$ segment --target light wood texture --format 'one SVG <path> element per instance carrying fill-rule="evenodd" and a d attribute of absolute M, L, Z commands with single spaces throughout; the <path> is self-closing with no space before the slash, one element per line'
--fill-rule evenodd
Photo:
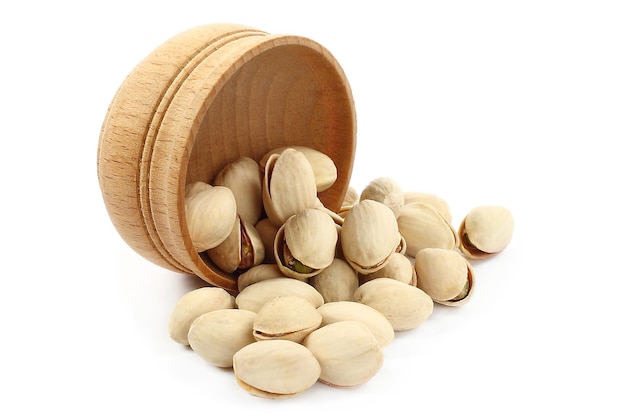
<path fill-rule="evenodd" d="M 345 74 L 330 52 L 312 40 L 292 35 L 273 35 L 241 25 L 215 24 L 190 29 L 166 41 L 133 69 L 112 100 L 101 129 L 98 153 L 98 175 L 103 198 L 110 217 L 118 232 L 131 248 L 153 263 L 177 272 L 197 275 L 211 284 L 236 292 L 236 276 L 225 274 L 195 252 L 187 231 L 184 213 L 184 188 L 187 183 L 199 180 L 210 182 L 223 166 L 241 156 L 248 156 L 258 160 L 271 148 L 293 145 L 305 145 L 323 151 L 335 161 L 339 175 L 333 187 L 319 195 L 322 202 L 332 210 L 338 210 L 349 184 L 356 146 L 356 122 L 353 98 Z"/>

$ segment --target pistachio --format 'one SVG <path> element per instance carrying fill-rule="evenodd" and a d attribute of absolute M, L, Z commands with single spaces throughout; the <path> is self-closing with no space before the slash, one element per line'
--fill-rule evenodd
<path fill-rule="evenodd" d="M 189 345 L 197 354 L 208 362 L 219 367 L 232 367 L 234 354 L 243 347 L 255 341 L 252 331 L 256 313 L 246 310 L 231 308 L 229 309 L 221 309 L 202 314 L 193 321 L 190 327 L 188 335 Z"/>
<path fill-rule="evenodd" d="M 284 276 L 275 263 L 263 263 L 258 265 L 254 266 L 240 274 L 237 279 L 238 291 L 240 292 L 249 285 L 268 279 L 285 277 Z"/>
<path fill-rule="evenodd" d="M 343 201 L 341 205 L 341 211 L 344 211 L 348 209 L 358 202 L 360 197 L 359 193 L 356 190 L 353 186 L 349 186 L 344 197 Z"/>
<path fill-rule="evenodd" d="M 358 321 L 366 325 L 378 342 L 379 346 L 383 348 L 390 344 L 395 339 L 395 332 L 390 322 L 383 314 L 371 307 L 362 303 L 350 301 L 339 301 L 335 302 L 328 302 L 319 307 L 318 310 L 322 317 L 321 327 L 333 323 L 343 321 Z"/>
<path fill-rule="evenodd" d="M 324 301 L 322 296 L 317 290 L 307 283 L 293 278 L 272 278 L 255 283 L 246 287 L 236 296 L 235 301 L 238 308 L 258 312 L 263 305 L 278 296 L 291 295 L 299 296 L 306 299 L 313 304 L 316 308 L 323 304 Z"/>
<path fill-rule="evenodd" d="M 389 256 L 401 247 L 402 239 L 394 213 L 388 206 L 373 200 L 364 200 L 354 205 L 351 210 L 347 212 L 341 230 L 341 246 L 344 258 L 354 269 L 363 274 L 368 274 L 382 268 L 388 262 Z"/>
<path fill-rule="evenodd" d="M 388 263 L 382 268 L 368 275 L 359 274 L 359 284 L 362 284 L 373 279 L 384 277 L 395 279 L 406 284 L 415 285 L 415 271 L 411 262 L 406 256 L 400 253 L 393 253 L 390 257 Z"/>
<path fill-rule="evenodd" d="M 264 263 L 274 263 L 276 262 L 273 249 L 275 237 L 277 233 L 279 228 L 270 221 L 269 218 L 263 218 L 256 223 L 255 227 L 260 237 L 263 244 L 265 253 Z"/>
<path fill-rule="evenodd" d="M 453 249 L 459 247 L 459 239 L 455 229 L 452 226 L 440 213 L 430 205 L 423 203 L 412 203 L 401 208 L 397 221 L 400 232 L 405 239 L 407 245 L 406 254 L 413 257 L 422 249 L 428 247 L 434 247 L 448 249 Z"/>
<path fill-rule="evenodd" d="M 197 192 L 212 188 L 212 185 L 209 184 L 205 182 L 199 181 L 195 181 L 197 182 L 190 183 L 186 185 L 185 190 L 185 197 L 189 197 L 192 195 L 197 193 Z"/>
<path fill-rule="evenodd" d="M 231 232 L 237 219 L 237 214 L 235 198 L 230 189 L 220 186 L 210 186 L 199 191 L 192 192 L 189 196 L 185 198 L 185 215 L 189 236 L 197 252 L 202 252 L 218 245 L 226 239 Z"/>
<path fill-rule="evenodd" d="M 215 247 L 208 250 L 207 253 L 210 259 L 223 271 L 228 273 L 232 273 L 236 271 L 244 271 L 262 262 L 265 256 L 265 249 L 259 234 L 254 227 L 248 224 L 243 218 L 239 217 L 227 239 Z"/>
<path fill-rule="evenodd" d="M 176 342 L 185 345 L 189 345 L 188 334 L 191 325 L 194 320 L 201 315 L 208 312 L 220 309 L 227 309 L 235 307 L 235 298 L 224 289 L 217 287 L 203 287 L 191 291 L 182 296 L 175 305 L 171 313 L 168 326 L 170 337 Z"/>
<path fill-rule="evenodd" d="M 402 331 L 412 329 L 424 322 L 433 312 L 434 304 L 431 298 L 422 290 L 418 288 L 390 278 L 377 278 L 361 285 L 354 294 L 355 301 L 365 304 L 381 312 L 389 321 L 392 325 L 395 331 Z"/>
<path fill-rule="evenodd" d="M 438 248 L 426 248 L 417 253 L 414 266 L 417 277 L 417 287 L 426 292 L 436 303 L 454 306 L 462 305 L 468 301 L 473 293 L 474 289 L 473 269 L 469 263 L 458 251 Z"/>
<path fill-rule="evenodd" d="M 460 249 L 467 258 L 474 259 L 484 259 L 495 255 L 503 251 L 511 241 L 514 228 L 514 220 L 512 214 L 507 208 L 499 206 L 479 206 L 472 209 L 466 216 L 459 227 L 458 233 L 461 239 Z"/>
<path fill-rule="evenodd" d="M 310 278 L 310 284 L 323 296 L 325 303 L 336 301 L 351 301 L 354 293 L 358 287 L 359 283 L 358 277 L 356 271 L 345 261 L 339 258 L 335 258 L 330 265 L 318 274 Z"/>
<path fill-rule="evenodd" d="M 366 325 L 357 321 L 342 321 L 329 324 L 316 330 L 305 338 L 302 344 L 311 351 L 321 366 L 320 382 L 337 387 L 352 387 L 360 385 L 371 379 L 380 369 L 383 363 L 383 352 L 378 342 Z"/>
<path fill-rule="evenodd" d="M 301 344 L 287 340 L 269 340 L 251 343 L 234 354 L 233 359 L 233 368 L 237 383 L 251 394 L 259 397 L 276 399 L 293 397 L 302 393 L 315 384 L 321 374 L 321 366 L 311 351 Z"/>
<path fill-rule="evenodd" d="M 262 187 L 263 177 L 262 170 L 258 163 L 249 157 L 241 157 L 227 165 L 219 171 L 213 181 L 213 185 L 227 187 L 232 191 L 236 201 L 238 214 L 248 223 L 253 225 L 259 220 L 262 210 Z"/>
<path fill-rule="evenodd" d="M 289 340 L 300 343 L 306 336 L 319 327 L 322 321 L 322 317 L 315 306 L 308 300 L 298 296 L 286 295 L 288 296 L 279 296 L 264 304 L 260 309 L 257 314 L 253 324 L 253 335 L 256 340 L 271 340 L 280 339 Z"/>
<path fill-rule="evenodd" d="M 404 204 L 404 193 L 401 187 L 393 179 L 386 177 L 382 177 L 373 180 L 363 189 L 360 195 L 360 201 L 368 200 L 374 200 L 384 204 L 390 208 L 396 217 L 399 215 L 399 210 Z"/>
<path fill-rule="evenodd" d="M 404 193 L 404 204 L 407 205 L 414 203 L 424 203 L 429 205 L 439 212 L 445 220 L 451 223 L 452 221 L 452 216 L 450 208 L 448 204 L 445 200 L 440 197 L 436 195 L 431 193 L 409 191 Z"/>

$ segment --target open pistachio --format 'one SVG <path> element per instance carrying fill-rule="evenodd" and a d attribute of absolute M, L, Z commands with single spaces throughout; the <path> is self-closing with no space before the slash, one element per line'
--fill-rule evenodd
<path fill-rule="evenodd" d="M 256 265 L 245 271 L 240 274 L 237 279 L 238 291 L 240 292 L 248 286 L 261 281 L 274 278 L 280 278 L 284 276 L 275 263 L 261 263 L 263 264 Z"/>
<path fill-rule="evenodd" d="M 415 285 L 415 271 L 411 262 L 406 256 L 400 253 L 393 253 L 390 257 L 388 263 L 382 268 L 368 275 L 359 274 L 359 284 L 362 284 L 373 279 L 384 277 L 395 279 L 406 284 Z"/>
<path fill-rule="evenodd" d="M 360 195 L 360 201 L 368 199 L 377 201 L 384 204 L 390 208 L 397 217 L 400 209 L 404 204 L 404 193 L 402 189 L 395 180 L 387 177 L 381 177 L 370 181 L 362 191 Z"/>
<path fill-rule="evenodd" d="M 315 384 L 321 374 L 321 366 L 311 351 L 301 344 L 287 340 L 269 340 L 255 342 L 244 347 L 233 355 L 233 368 L 237 383 L 248 392 L 258 397 L 275 399 L 292 397 L 302 393 Z"/>
<path fill-rule="evenodd" d="M 244 271 L 262 262 L 265 255 L 265 248 L 258 233 L 254 227 L 239 217 L 227 239 L 215 247 L 208 250 L 207 253 L 210 259 L 223 271 L 228 273 L 232 273 L 236 271 Z"/>
<path fill-rule="evenodd" d="M 274 245 L 274 257 L 280 270 L 288 277 L 306 279 L 315 275 L 331 264 L 335 256 L 338 234 L 336 224 L 328 214 L 318 209 L 305 209 L 288 218 L 284 225 L 277 232 Z"/>
<path fill-rule="evenodd" d="M 512 214 L 507 208 L 499 206 L 479 206 L 472 209 L 466 216 L 459 227 L 458 233 L 461 241 L 460 249 L 464 255 L 471 259 L 484 259 L 495 255 L 503 251 L 511 241 L 514 228 L 514 220 Z"/>
<path fill-rule="evenodd" d="M 450 208 L 447 202 L 443 199 L 435 194 L 422 192 L 409 191 L 404 193 L 404 204 L 406 205 L 414 203 L 423 203 L 427 204 L 431 206 L 439 212 L 448 222 L 452 223 L 452 216 Z"/>
<path fill-rule="evenodd" d="M 235 198 L 231 190 L 226 187 L 220 186 L 201 186 L 202 189 L 193 191 L 188 197 L 185 197 L 185 215 L 189 236 L 197 252 L 202 252 L 218 245 L 228 237 L 232 230 L 237 219 L 237 211 Z"/>
<path fill-rule="evenodd" d="M 313 287 L 308 283 L 292 278 L 271 278 L 253 284 L 246 287 L 236 296 L 235 301 L 238 308 L 258 312 L 264 304 L 279 296 L 292 295 L 298 296 L 306 299 L 313 304 L 316 308 L 322 305 L 324 302 L 322 295 Z"/>
<path fill-rule="evenodd" d="M 474 291 L 474 285 L 473 270 L 469 262 L 458 251 L 438 248 L 425 248 L 416 255 L 414 267 L 417 275 L 417 286 L 429 295 L 436 303 L 452 306 L 457 306 L 467 303 Z"/>
<path fill-rule="evenodd" d="M 453 249 L 459 247 L 459 239 L 456 231 L 453 227 L 436 209 L 429 205 L 424 203 L 412 203 L 402 207 L 397 220 L 400 232 L 406 241 L 407 247 L 406 254 L 413 257 L 422 249 L 428 247 L 434 247 L 448 249 Z"/>
<path fill-rule="evenodd" d="M 213 181 L 213 185 L 218 186 L 226 186 L 232 191 L 236 201 L 238 214 L 248 223 L 253 225 L 259 220 L 262 210 L 262 185 L 263 177 L 262 170 L 258 163 L 249 157 L 242 157 L 226 165 L 226 166 L 219 171 Z"/>
<path fill-rule="evenodd" d="M 351 301 L 354 293 L 358 287 L 359 281 L 356 271 L 345 261 L 339 258 L 335 258 L 330 265 L 318 274 L 310 278 L 310 284 L 323 296 L 325 303 L 336 301 Z"/>
<path fill-rule="evenodd" d="M 341 246 L 344 258 L 354 269 L 363 274 L 368 274 L 382 268 L 388 261 L 391 254 L 398 251 L 401 246 L 402 238 L 399 232 L 396 218 L 392 210 L 382 203 L 372 200 L 364 200 L 354 205 L 346 215 L 341 230 Z"/>
<path fill-rule="evenodd" d="M 289 340 L 300 343 L 306 336 L 319 327 L 322 321 L 322 317 L 315 306 L 308 300 L 298 296 L 287 295 L 285 296 L 279 296 L 264 304 L 258 312 L 253 324 L 253 335 L 256 340 L 271 340 L 280 339 Z"/>

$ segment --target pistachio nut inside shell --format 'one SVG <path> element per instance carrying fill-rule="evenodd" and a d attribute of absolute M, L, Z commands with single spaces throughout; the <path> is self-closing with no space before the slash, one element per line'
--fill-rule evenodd
<path fill-rule="evenodd" d="M 313 304 L 316 308 L 320 306 L 324 303 L 323 297 L 317 290 L 307 283 L 293 278 L 271 278 L 253 284 L 246 287 L 236 296 L 235 301 L 238 308 L 258 312 L 263 305 L 278 296 L 293 295 L 301 297 L 306 299 Z"/>
<path fill-rule="evenodd" d="M 253 324 L 253 335 L 256 340 L 272 340 L 279 339 L 290 340 L 299 343 L 309 334 L 318 328 L 322 321 L 322 317 L 315 306 L 308 300 L 298 296 L 286 295 L 288 296 L 279 296 L 264 304 L 258 312 Z"/>
<path fill-rule="evenodd" d="M 227 239 L 215 247 L 208 250 L 207 253 L 210 259 L 223 271 L 228 273 L 232 273 L 236 271 L 244 271 L 263 262 L 265 255 L 265 249 L 262 241 L 256 229 L 239 217 Z"/>
<path fill-rule="evenodd" d="M 416 255 L 414 267 L 417 275 L 417 287 L 423 290 L 437 303 L 454 306 L 462 305 L 469 300 L 474 290 L 473 270 L 468 261 L 458 251 L 438 248 L 425 248 Z"/>
<path fill-rule="evenodd" d="M 434 194 L 430 193 L 410 191 L 404 192 L 404 204 L 406 205 L 414 203 L 423 203 L 427 204 L 431 206 L 435 209 L 450 223 L 452 222 L 452 216 L 451 211 L 449 205 L 446 200 Z"/>
<path fill-rule="evenodd" d="M 189 236 L 197 252 L 202 252 L 218 245 L 226 239 L 231 232 L 237 219 L 237 211 L 235 198 L 231 190 L 226 187 L 218 186 L 210 186 L 199 191 L 191 193 L 185 200 L 185 217 Z"/>
<path fill-rule="evenodd" d="M 390 208 L 397 217 L 400 209 L 404 204 L 404 191 L 395 180 L 387 177 L 381 177 L 373 180 L 363 189 L 360 195 L 360 202 L 368 199 L 377 201 L 384 204 Z"/>
<path fill-rule="evenodd" d="M 253 335 L 253 323 L 257 313 L 246 310 L 232 308 L 215 310 L 201 315 L 192 322 L 188 333 L 189 345 L 198 355 L 211 364 L 220 367 L 232 367 L 233 355 L 243 347 L 256 341 Z"/>
<path fill-rule="evenodd" d="M 448 249 L 453 249 L 458 248 L 459 244 L 458 234 L 451 224 L 435 209 L 430 205 L 423 203 L 412 203 L 401 208 L 397 221 L 400 232 L 407 242 L 406 254 L 413 257 L 423 248 L 432 247 Z"/>
<path fill-rule="evenodd" d="M 309 283 L 323 296 L 325 303 L 336 301 L 351 301 L 354 293 L 358 287 L 359 281 L 356 271 L 345 261 L 339 258 L 335 258 L 330 265 L 315 276 L 311 277 Z"/>
<path fill-rule="evenodd" d="M 490 257 L 504 250 L 508 245 L 512 238 L 514 227 L 514 220 L 512 214 L 507 208 L 499 206 L 479 206 L 472 209 L 466 216 L 459 227 L 458 233 L 461 239 L 461 243 L 460 248 L 464 255 L 471 259 L 482 259 Z"/>
<path fill-rule="evenodd" d="M 227 187 L 232 191 L 236 201 L 238 214 L 248 223 L 254 225 L 260 218 L 262 211 L 262 191 L 263 175 L 262 170 L 258 163 L 249 157 L 241 157 L 236 160 L 228 164 L 219 171 L 212 183 L 216 186 L 223 186 Z"/>
<path fill-rule="evenodd" d="M 354 269 L 363 274 L 368 274 L 382 268 L 386 263 L 392 253 L 396 252 L 402 240 L 394 213 L 388 206 L 373 200 L 364 200 L 354 205 L 346 214 L 341 230 L 340 242 L 344 258 Z"/>
<path fill-rule="evenodd" d="M 289 398 L 300 394 L 315 384 L 321 374 L 321 366 L 311 351 L 301 344 L 287 340 L 268 340 L 255 342 L 244 347 L 233 355 L 233 368 L 237 383 L 247 391 L 253 395 L 264 398 Z"/>

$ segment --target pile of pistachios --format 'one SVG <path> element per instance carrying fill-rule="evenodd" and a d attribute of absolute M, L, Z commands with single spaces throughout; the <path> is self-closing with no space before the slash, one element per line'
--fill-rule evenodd
<path fill-rule="evenodd" d="M 383 349 L 393 341 L 396 332 L 414 329 L 430 317 L 436 304 L 455 307 L 468 303 L 474 292 L 474 272 L 470 261 L 494 256 L 506 248 L 512 237 L 514 224 L 511 212 L 502 206 L 477 206 L 469 212 L 457 228 L 453 227 L 450 209 L 445 200 L 433 194 L 405 191 L 391 178 L 376 178 L 359 193 L 350 187 L 337 213 L 323 206 L 317 194 L 333 186 L 337 178 L 337 170 L 331 158 L 316 149 L 299 146 L 272 150 L 259 161 L 243 157 L 225 166 L 211 182 L 197 182 L 187 185 L 185 197 L 186 223 L 194 247 L 208 262 L 237 278 L 238 293 L 232 294 L 221 288 L 208 286 L 188 292 L 174 305 L 169 324 L 169 335 L 176 342 L 188 346 L 202 358 L 215 366 L 232 368 L 238 384 L 253 395 L 266 398 L 284 398 L 299 395 L 319 381 L 334 387 L 355 387 L 373 378 L 383 365 Z"/>

